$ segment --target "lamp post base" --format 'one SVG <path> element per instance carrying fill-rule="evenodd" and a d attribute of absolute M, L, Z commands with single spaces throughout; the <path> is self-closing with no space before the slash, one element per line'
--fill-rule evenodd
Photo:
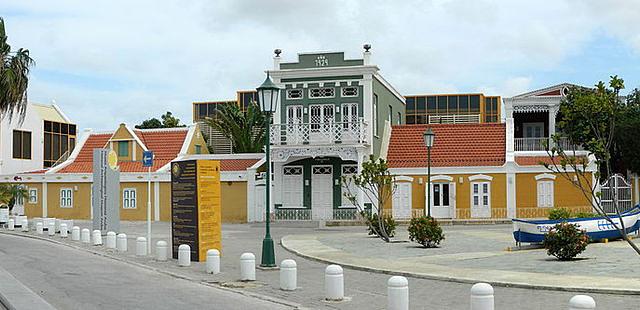
<path fill-rule="evenodd" d="M 275 260 L 274 244 L 273 240 L 271 236 L 267 236 L 263 239 L 262 250 L 262 254 L 260 267 L 277 267 Z"/>

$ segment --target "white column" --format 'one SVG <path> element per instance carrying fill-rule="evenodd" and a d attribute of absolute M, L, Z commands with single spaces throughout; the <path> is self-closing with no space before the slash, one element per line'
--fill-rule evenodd
<path fill-rule="evenodd" d="M 364 208 L 365 207 L 364 203 L 366 202 L 364 192 L 361 188 L 356 186 L 357 194 L 357 198 L 358 204 Z M 363 152 L 357 151 L 358 160 L 357 161 L 357 172 L 359 176 L 362 172 L 362 166 L 364 159 L 365 154 Z"/>
<path fill-rule="evenodd" d="M 274 168 L 272 172 L 273 179 L 272 186 L 271 199 L 273 203 L 272 206 L 276 204 L 282 204 L 283 199 L 282 194 L 282 186 L 283 166 L 284 164 L 280 162 L 274 162 L 272 160 Z"/>
<path fill-rule="evenodd" d="M 511 219 L 515 218 L 517 214 L 516 205 L 517 204 L 516 197 L 516 174 L 510 170 L 507 174 L 506 182 L 507 194 L 507 217 Z"/>
<path fill-rule="evenodd" d="M 153 198 L 154 204 L 153 202 L 154 214 L 154 221 L 160 221 L 160 184 L 158 181 L 154 181 L 154 194 Z"/>
<path fill-rule="evenodd" d="M 555 135 L 556 120 L 556 116 L 558 112 L 559 108 L 558 106 L 554 106 L 549 108 L 548 117 L 549 128 L 548 129 L 549 133 L 549 137 L 551 137 L 554 133 Z"/>
<path fill-rule="evenodd" d="M 252 222 L 256 221 L 255 215 L 257 207 L 255 197 L 256 184 L 255 180 L 255 176 L 256 170 L 254 169 L 248 169 L 246 172 L 247 181 L 246 185 L 247 197 L 247 203 L 246 207 L 247 211 L 247 221 Z"/>
<path fill-rule="evenodd" d="M 47 183 L 46 181 L 42 183 L 42 217 L 45 218 L 48 216 L 48 208 L 47 203 L 48 199 L 48 188 Z"/>
<path fill-rule="evenodd" d="M 506 160 L 507 162 L 515 160 L 515 154 L 514 156 L 515 146 L 514 138 L 515 132 L 513 113 L 513 110 L 510 102 L 508 106 L 506 105 L 507 100 L 505 100 L 505 106 L 504 110 L 505 110 L 506 140 Z"/>

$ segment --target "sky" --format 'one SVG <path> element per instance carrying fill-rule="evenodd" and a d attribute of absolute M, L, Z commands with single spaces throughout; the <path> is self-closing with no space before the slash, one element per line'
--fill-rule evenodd
<path fill-rule="evenodd" d="M 590 86 L 613 75 L 622 76 L 628 91 L 640 85 L 640 0 L 554 0 L 525 1 L 471 0 L 393 1 L 359 0 L 341 1 L 263 0 L 169 1 L 165 0 L 55 1 L 3 0 L 0 4 L 0 15 L 4 18 L 9 42 L 13 48 L 28 48 L 37 63 L 30 74 L 29 101 L 44 103 L 55 102 L 82 129 L 113 130 L 122 122 L 132 125 L 170 110 L 186 124 L 192 121 L 192 101 L 235 99 L 235 90 L 255 89 L 264 79 L 264 70 L 273 68 L 273 49 L 281 48 L 284 62 L 297 61 L 297 53 L 319 51 L 345 51 L 347 58 L 361 58 L 363 43 L 372 44 L 372 62 L 380 67 L 382 75 L 403 94 L 478 92 L 506 97 L 564 82 Z"/>

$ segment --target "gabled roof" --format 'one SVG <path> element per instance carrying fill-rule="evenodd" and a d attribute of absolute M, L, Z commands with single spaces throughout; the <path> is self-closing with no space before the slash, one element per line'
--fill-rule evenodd
<path fill-rule="evenodd" d="M 499 123 L 485 123 L 481 124 L 441 124 L 419 125 L 403 125 L 393 126 L 387 158 L 390 168 L 408 168 L 427 167 L 427 150 L 422 137 L 427 127 L 431 127 L 435 134 L 435 141 L 431 153 L 431 166 L 436 167 L 487 166 L 502 166 L 505 162 L 505 124 Z"/>
<path fill-rule="evenodd" d="M 577 87 L 582 87 L 576 84 L 566 83 L 563 83 L 555 85 L 536 90 L 517 95 L 510 98 L 520 98 L 535 97 L 562 96 L 562 90 L 566 88 Z"/>

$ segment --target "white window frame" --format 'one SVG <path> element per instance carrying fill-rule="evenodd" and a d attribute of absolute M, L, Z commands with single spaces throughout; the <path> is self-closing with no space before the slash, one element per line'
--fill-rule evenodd
<path fill-rule="evenodd" d="M 358 97 L 359 93 L 359 87 L 357 86 L 344 86 L 342 87 L 341 88 L 341 92 L 340 90 L 341 97 L 345 98 L 352 97 Z M 345 89 L 347 88 L 351 88 L 355 89 L 355 95 L 345 95 Z"/>
<path fill-rule="evenodd" d="M 374 95 L 373 106 L 373 135 L 374 137 L 378 137 L 378 97 L 375 93 Z"/>
<path fill-rule="evenodd" d="M 124 188 L 122 193 L 122 203 L 123 209 L 131 210 L 136 209 L 137 209 L 137 189 L 135 188 Z"/>
<path fill-rule="evenodd" d="M 38 202 L 38 189 L 36 188 L 28 188 L 28 203 L 31 204 L 37 204 Z M 31 194 L 34 193 L 33 195 Z"/>
<path fill-rule="evenodd" d="M 308 88 L 308 98 L 311 99 L 322 99 L 331 98 L 335 98 L 335 94 L 336 92 L 334 87 L 315 87 L 311 88 Z M 312 96 L 312 91 L 316 89 L 332 89 L 333 91 L 333 95 L 331 96 L 318 96 L 316 97 Z"/>
<path fill-rule="evenodd" d="M 73 208 L 73 188 L 61 188 L 60 191 L 60 208 Z"/>
<path fill-rule="evenodd" d="M 304 90 L 299 88 L 293 88 L 291 89 L 287 89 L 286 92 L 286 99 L 289 100 L 302 100 L 304 97 Z M 295 90 L 296 91 L 300 91 L 300 95 L 301 94 L 299 98 L 295 98 L 290 96 L 290 92 Z"/>
<path fill-rule="evenodd" d="M 537 207 L 542 208 L 554 208 L 554 181 L 549 179 L 542 179 L 537 181 L 536 187 Z"/>
<path fill-rule="evenodd" d="M 483 181 L 476 181 L 470 183 L 470 200 L 471 198 L 470 205 L 471 207 L 476 206 L 485 205 L 484 203 L 480 204 L 485 196 L 487 197 L 487 202 L 486 206 L 491 210 L 491 182 Z M 483 185 L 487 184 L 487 193 L 483 193 Z M 478 185 L 478 193 L 474 193 L 474 185 Z M 476 205 L 474 198 L 478 196 L 478 202 Z"/>

